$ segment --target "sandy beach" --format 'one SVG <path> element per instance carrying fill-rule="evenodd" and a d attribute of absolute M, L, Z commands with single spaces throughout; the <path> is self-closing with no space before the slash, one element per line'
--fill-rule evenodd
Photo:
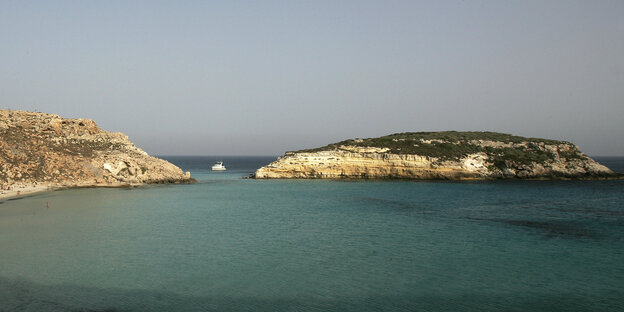
<path fill-rule="evenodd" d="M 9 186 L 10 190 L 0 190 L 0 201 L 10 198 L 31 195 L 36 193 L 53 191 L 61 189 L 82 188 L 98 187 L 107 188 L 118 188 L 135 187 L 145 185 L 145 183 L 104 183 L 84 182 L 82 183 L 67 184 L 27 185 L 17 185 Z"/>
<path fill-rule="evenodd" d="M 6 199 L 14 197 L 24 196 L 29 195 L 40 192 L 50 191 L 55 188 L 45 185 L 35 185 L 33 186 L 13 186 L 8 190 L 0 190 L 0 201 Z"/>

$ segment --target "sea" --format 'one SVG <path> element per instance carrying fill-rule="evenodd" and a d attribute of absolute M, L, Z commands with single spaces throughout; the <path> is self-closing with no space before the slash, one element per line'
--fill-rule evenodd
<path fill-rule="evenodd" d="M 203 157 L 163 157 L 191 173 L 198 183 L 187 185 L 155 185 L 127 188 L 90 188 L 55 191 L 0 201 L 0 311 L 624 311 L 624 180 L 588 181 L 489 181 L 467 182 L 386 180 L 263 180 L 243 179 L 277 157 L 201 156 Z M 624 172 L 624 157 L 595 158 L 618 172 Z M 212 172 L 209 167 L 222 159 L 228 168 L 226 172 Z"/>

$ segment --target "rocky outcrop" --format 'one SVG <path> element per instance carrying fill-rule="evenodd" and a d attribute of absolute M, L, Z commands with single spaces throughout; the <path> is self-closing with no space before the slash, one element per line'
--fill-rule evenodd
<path fill-rule="evenodd" d="M 580 152 L 576 146 L 568 142 L 521 137 L 491 132 L 448 132 L 402 133 L 374 139 L 361 139 L 349 140 L 329 145 L 318 149 L 288 152 L 276 161 L 256 171 L 255 178 L 392 178 L 415 179 L 494 179 L 517 178 L 522 179 L 615 178 L 619 175 Z"/>
<path fill-rule="evenodd" d="M 45 185 L 51 188 L 85 186 L 113 186 L 136 185 L 151 183 L 184 183 L 193 181 L 189 173 L 164 160 L 150 156 L 131 142 L 125 134 L 104 131 L 98 127 L 94 121 L 89 119 L 64 119 L 57 115 L 20 111 L 0 110 L 0 182 L 5 190 L 11 186 Z"/>

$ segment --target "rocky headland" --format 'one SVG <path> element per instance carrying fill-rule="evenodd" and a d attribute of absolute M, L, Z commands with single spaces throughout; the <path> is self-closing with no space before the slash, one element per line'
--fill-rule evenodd
<path fill-rule="evenodd" d="M 621 175 L 598 163 L 580 151 L 577 146 L 569 142 L 535 138 L 529 138 L 494 132 L 465 132 L 447 131 L 439 132 L 400 133 L 377 138 L 348 140 L 313 149 L 288 152 L 270 164 L 257 170 L 253 176 L 258 179 L 275 178 L 314 178 L 347 179 L 369 178 L 378 179 L 426 179 L 461 180 L 510 179 L 588 179 L 621 178 Z"/>
<path fill-rule="evenodd" d="M 57 115 L 13 110 L 0 110 L 0 184 L 3 195 L 18 195 L 18 189 L 22 193 L 60 188 L 102 186 L 107 187 L 139 185 L 153 183 L 186 183 L 194 181 L 188 172 L 184 173 L 180 168 L 164 160 L 151 156 L 136 146 L 122 133 L 107 132 L 99 128 L 92 119 L 64 119 Z"/>

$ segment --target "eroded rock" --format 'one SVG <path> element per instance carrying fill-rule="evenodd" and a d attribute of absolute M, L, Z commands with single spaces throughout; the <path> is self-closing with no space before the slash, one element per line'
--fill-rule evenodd
<path fill-rule="evenodd" d="M 57 115 L 20 111 L 0 110 L 0 184 L 18 183 L 29 185 L 44 182 L 52 187 L 136 185 L 150 183 L 183 183 L 192 181 L 191 176 L 169 162 L 149 155 L 134 145 L 125 134 L 105 131 L 99 128 L 92 119 L 64 119 Z"/>
<path fill-rule="evenodd" d="M 503 178 L 534 179 L 601 178 L 622 177 L 606 167 L 596 162 L 578 150 L 576 146 L 568 142 L 543 139 L 527 138 L 492 132 L 459 132 L 449 131 L 432 133 L 402 133 L 379 138 L 348 140 L 315 149 L 287 153 L 274 162 L 256 171 L 255 178 L 391 178 L 418 179 L 499 179 Z"/>

